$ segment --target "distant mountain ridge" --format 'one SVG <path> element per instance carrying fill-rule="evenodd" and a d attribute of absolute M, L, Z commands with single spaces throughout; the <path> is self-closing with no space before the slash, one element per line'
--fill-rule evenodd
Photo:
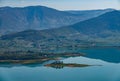
<path fill-rule="evenodd" d="M 77 23 L 73 25 L 71 25 L 71 27 L 77 30 L 82 33 L 90 35 L 88 34 L 92 33 L 93 34 L 102 32 L 103 31 L 109 30 L 110 31 L 120 31 L 120 11 L 119 11 L 115 10 L 117 11 L 108 12 L 102 15 L 101 15 L 98 17 L 91 19 L 81 22 Z"/>
<path fill-rule="evenodd" d="M 104 13 L 112 11 L 116 10 L 115 9 L 109 8 L 105 9 L 101 9 L 93 10 L 70 10 L 66 11 L 66 12 L 74 14 L 82 15 L 86 14 L 90 13 L 88 14 L 92 14 L 98 15 L 96 14 Z M 82 13 L 81 14 L 81 12 L 82 12 Z M 93 12 L 94 12 L 95 13 L 93 13 Z"/>
<path fill-rule="evenodd" d="M 20 48 L 26 48 L 24 47 L 31 48 L 35 48 L 44 50 L 45 49 L 51 49 L 55 48 L 56 49 L 60 47 L 65 47 L 69 48 L 87 46 L 91 46 L 91 44 L 97 45 L 100 46 L 104 45 L 119 46 L 120 44 L 120 11 L 115 10 L 117 11 L 108 12 L 97 17 L 84 21 L 71 25 L 58 28 L 42 30 L 27 30 L 22 32 L 5 35 L 0 38 L 2 42 L 1 43 L 0 41 L 0 45 L 2 48 L 9 47 L 15 47 L 15 49 L 19 47 Z M 5 42 L 6 45 L 2 45 L 4 44 L 3 42 Z M 7 44 L 6 42 L 7 40 Z"/>
<path fill-rule="evenodd" d="M 97 34 L 95 35 L 99 34 L 104 31 L 108 31 L 115 32 L 120 31 L 120 11 L 115 10 L 117 11 L 108 12 L 104 14 L 94 18 L 84 21 L 71 25 L 58 28 L 49 29 L 45 30 L 39 30 L 38 32 L 42 33 L 43 32 L 44 34 L 44 32 L 48 33 L 50 31 L 55 31 L 52 33 L 55 33 L 57 35 L 56 33 L 59 32 L 65 34 L 66 32 L 70 30 L 71 33 L 68 34 L 72 34 L 73 32 L 71 31 L 75 31 L 78 32 L 82 34 L 88 35 Z M 34 32 L 36 31 L 37 33 L 37 30 L 31 30 L 29 31 L 34 31 Z M 23 32 L 27 32 L 30 30 L 28 30 L 27 31 L 23 31 Z M 62 31 L 65 30 L 67 31 L 62 32 L 59 31 Z M 12 35 L 11 33 L 10 35 Z"/>
<path fill-rule="evenodd" d="M 88 35 L 90 35 L 92 31 L 92 35 L 94 33 L 99 33 L 106 30 L 115 31 L 120 31 L 120 22 L 119 24 L 120 20 L 120 11 L 114 10 L 116 11 L 108 12 L 106 13 L 97 17 L 91 19 L 85 20 L 87 21 L 82 21 L 78 23 L 72 25 L 60 27 L 61 28 L 56 28 L 44 30 L 38 30 L 40 32 L 57 31 L 57 32 L 64 29 L 72 30 L 76 30 L 78 32 Z M 32 30 L 27 30 L 27 32 L 30 31 L 35 31 L 33 32 L 38 31 L 36 30 L 34 30 L 30 29 Z"/>
<path fill-rule="evenodd" d="M 76 23 L 82 21 L 95 17 L 107 12 L 109 12 L 112 10 L 102 10 L 98 12 L 97 10 L 97 15 L 95 11 L 93 12 L 91 12 L 85 13 L 81 11 L 81 13 L 84 13 L 82 14 L 75 14 L 65 11 L 61 11 L 54 9 L 42 6 L 30 6 L 28 7 L 19 8 L 17 7 L 14 8 L 10 7 L 0 7 L 0 34 L 6 34 L 16 32 L 18 32 L 31 29 L 40 30 L 47 29 L 56 28 L 67 25 L 71 25 Z"/>

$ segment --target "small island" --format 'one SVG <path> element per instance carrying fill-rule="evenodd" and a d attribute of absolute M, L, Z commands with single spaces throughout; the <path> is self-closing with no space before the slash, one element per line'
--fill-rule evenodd
<path fill-rule="evenodd" d="M 58 69 L 60 69 L 66 67 L 85 67 L 91 66 L 93 65 L 83 64 L 70 63 L 64 63 L 61 61 L 54 61 L 56 62 L 52 62 L 54 63 L 43 65 L 47 67 L 52 67 Z"/>

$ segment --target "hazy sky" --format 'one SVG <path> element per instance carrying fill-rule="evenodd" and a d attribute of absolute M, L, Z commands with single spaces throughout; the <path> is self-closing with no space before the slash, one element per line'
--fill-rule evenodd
<path fill-rule="evenodd" d="M 45 6 L 50 7 L 61 10 L 83 10 L 96 9 L 100 9 L 111 8 L 120 9 L 120 0 L 0 0 L 0 7 L 5 6 L 10 6 L 19 7 L 30 6 L 41 5 Z"/>

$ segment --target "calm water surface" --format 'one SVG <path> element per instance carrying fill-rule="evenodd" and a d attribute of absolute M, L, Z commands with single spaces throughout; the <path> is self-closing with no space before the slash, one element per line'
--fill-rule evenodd
<path fill-rule="evenodd" d="M 72 68 L 66 67 L 59 69 L 49 67 L 45 67 L 42 65 L 41 64 L 37 65 L 22 66 L 18 65 L 14 66 L 10 65 L 0 65 L 0 81 L 120 81 L 120 49 L 112 48 L 106 48 L 102 49 L 99 48 L 95 49 L 90 49 L 78 50 L 85 53 L 86 53 L 86 57 L 73 57 L 67 58 L 63 60 L 66 63 L 78 63 L 82 64 L 99 65 L 103 65 L 101 66 L 93 66 L 77 68 Z M 109 59 L 110 57 L 110 61 Z"/>

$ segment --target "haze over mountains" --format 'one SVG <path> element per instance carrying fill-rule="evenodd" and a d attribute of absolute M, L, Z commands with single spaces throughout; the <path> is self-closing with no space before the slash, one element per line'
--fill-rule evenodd
<path fill-rule="evenodd" d="M 46 7 L 42 6 L 28 6 L 30 7 L 19 8 L 5 7 L 1 7 L 0 10 L 0 34 L 6 34 L 16 32 L 32 29 L 39 30 L 54 28 L 63 27 L 61 26 L 71 25 L 76 23 L 82 21 L 95 17 L 96 17 L 107 12 L 113 11 L 113 9 L 98 10 L 88 11 L 61 11 Z"/>

